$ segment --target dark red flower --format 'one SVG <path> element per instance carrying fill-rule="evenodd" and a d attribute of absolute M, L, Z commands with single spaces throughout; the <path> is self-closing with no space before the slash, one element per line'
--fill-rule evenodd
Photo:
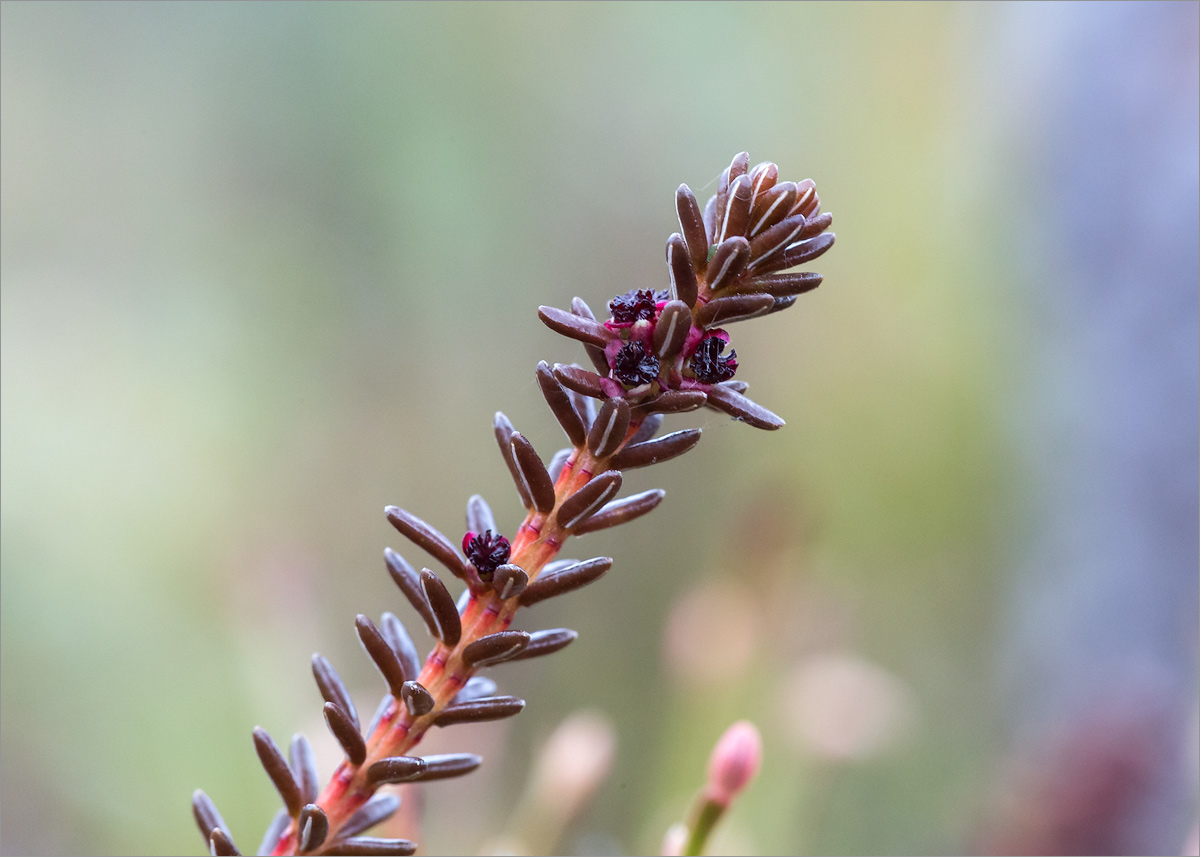
<path fill-rule="evenodd" d="M 613 322 L 620 324 L 632 324 L 641 320 L 653 321 L 656 311 L 656 295 L 653 291 L 646 289 L 637 289 L 616 297 L 611 300 L 608 305 Z"/>
<path fill-rule="evenodd" d="M 481 580 L 489 581 L 497 567 L 506 563 L 510 556 L 510 543 L 506 538 L 489 530 L 485 530 L 481 535 L 469 531 L 464 536 L 462 545 L 464 553 L 470 562 L 475 566 Z"/>
<path fill-rule="evenodd" d="M 652 382 L 657 378 L 660 367 L 659 361 L 640 341 L 630 341 L 622 346 L 612 359 L 612 373 L 614 378 L 628 387 L 635 387 Z"/>
<path fill-rule="evenodd" d="M 727 355 L 722 353 L 728 341 L 728 335 L 722 330 L 713 330 L 699 342 L 691 359 L 690 367 L 697 380 L 705 384 L 714 384 L 734 378 L 737 367 L 736 351 L 731 349 Z"/>

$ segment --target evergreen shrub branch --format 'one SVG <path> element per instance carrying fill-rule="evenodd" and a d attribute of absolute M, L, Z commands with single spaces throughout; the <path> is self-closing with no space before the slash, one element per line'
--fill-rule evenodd
<path fill-rule="evenodd" d="M 658 436 L 662 415 L 711 408 L 758 429 L 782 428 L 783 419 L 748 398 L 726 325 L 779 312 L 822 283 L 820 274 L 788 270 L 819 257 L 834 244 L 830 213 L 822 213 L 813 180 L 779 181 L 775 163 L 751 167 L 744 151 L 734 158 L 702 212 L 687 184 L 675 192 L 679 229 L 665 244 L 669 289 L 636 289 L 611 299 L 603 322 L 576 296 L 569 310 L 540 306 L 538 316 L 551 329 L 582 344 L 593 368 L 540 362 L 535 379 L 570 444 L 546 461 L 502 413 L 495 414 L 494 434 L 527 514 L 511 540 L 500 533 L 488 504 L 477 494 L 466 503 L 467 532 L 458 544 L 415 514 L 391 505 L 384 511 L 392 526 L 467 586 L 457 604 L 437 573 L 415 567 L 390 547 L 383 552 L 387 570 L 436 642 L 423 662 L 401 620 L 386 611 L 378 623 L 360 613 L 355 630 L 389 691 L 365 731 L 347 690 L 330 661 L 314 654 L 313 674 L 324 701 L 324 718 L 346 756 L 322 789 L 311 745 L 303 735 L 294 736 L 286 756 L 263 728 L 252 732 L 256 751 L 283 802 L 257 853 L 273 855 L 406 855 L 415 852 L 415 842 L 362 835 L 398 809 L 398 797 L 376 791 L 384 784 L 429 781 L 468 774 L 483 760 L 472 754 L 413 755 L 414 748 L 430 728 L 511 717 L 523 710 L 524 700 L 495 693 L 496 683 L 476 673 L 496 664 L 553 654 L 578 636 L 570 629 L 518 630 L 511 627 L 519 608 L 578 589 L 608 572 L 613 560 L 605 556 L 582 561 L 556 558 L 567 538 L 623 524 L 652 511 L 664 498 L 661 489 L 618 498 L 624 470 L 653 465 L 689 452 L 701 438 L 698 427 Z M 207 794 L 194 792 L 193 815 L 213 855 L 239 854 L 229 830 Z"/>

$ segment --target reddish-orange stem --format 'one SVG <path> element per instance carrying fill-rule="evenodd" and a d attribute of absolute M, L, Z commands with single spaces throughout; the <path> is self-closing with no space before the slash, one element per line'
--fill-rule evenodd
<path fill-rule="evenodd" d="M 373 733 L 367 737 L 367 755 L 363 764 L 356 766 L 343 759 L 316 803 L 324 810 L 329 821 L 330 841 L 346 820 L 374 794 L 376 787 L 367 782 L 367 770 L 379 760 L 408 753 L 420 740 L 436 718 L 475 671 L 463 665 L 461 655 L 464 648 L 479 638 L 508 628 L 519 606 L 519 599 L 515 597 L 502 601 L 492 589 L 473 593 L 462 615 L 463 630 L 459 643 L 451 648 L 439 642 L 427 658 L 418 680 L 434 697 L 435 707 L 425 715 L 414 718 L 400 700 L 395 700 L 381 718 Z M 532 582 L 542 568 L 556 556 L 570 532 L 557 526 L 557 512 L 562 503 L 604 468 L 608 459 L 595 459 L 585 447 L 578 447 L 569 458 L 555 484 L 556 503 L 553 510 L 544 514 L 535 509 L 530 511 L 512 540 L 510 562 L 524 569 Z M 293 855 L 298 851 L 294 819 L 277 844 L 272 855 Z M 626 445 L 642 423 L 644 417 L 635 413 L 622 444 L 613 454 Z"/>

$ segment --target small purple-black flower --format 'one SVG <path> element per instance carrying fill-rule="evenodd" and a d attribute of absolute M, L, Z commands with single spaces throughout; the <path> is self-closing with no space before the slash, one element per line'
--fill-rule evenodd
<path fill-rule="evenodd" d="M 737 367 L 736 351 L 731 349 L 728 354 L 722 354 L 729 339 L 728 334 L 723 330 L 712 330 L 699 342 L 691 359 L 690 367 L 697 380 L 705 384 L 714 384 L 734 378 Z"/>
<path fill-rule="evenodd" d="M 462 544 L 464 554 L 477 570 L 481 581 L 489 581 L 497 567 L 506 563 L 510 556 L 510 543 L 503 535 L 495 534 L 489 529 L 480 534 L 470 531 L 465 534 Z"/>
<path fill-rule="evenodd" d="M 608 305 L 613 322 L 619 325 L 632 324 L 642 320 L 649 321 L 654 319 L 656 311 L 656 294 L 652 290 L 644 289 L 635 289 L 625 294 L 613 298 Z"/>
<path fill-rule="evenodd" d="M 612 376 L 628 387 L 635 387 L 652 382 L 657 378 L 660 367 L 659 360 L 640 342 L 635 340 L 625 343 L 612 358 Z"/>

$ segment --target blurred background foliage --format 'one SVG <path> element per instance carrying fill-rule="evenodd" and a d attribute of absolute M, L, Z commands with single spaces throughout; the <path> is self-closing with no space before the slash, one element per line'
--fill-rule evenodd
<path fill-rule="evenodd" d="M 783 177 L 814 177 L 840 241 L 817 265 L 826 283 L 788 312 L 731 332 L 751 394 L 789 420 L 785 431 L 766 435 L 704 411 L 704 443 L 684 460 L 629 475 L 628 491 L 663 486 L 668 500 L 647 520 L 567 546 L 567 556 L 614 555 L 615 569 L 591 590 L 530 610 L 519 625 L 576 627 L 582 639 L 555 659 L 495 669 L 501 687 L 530 701 L 515 721 L 435 735 L 430 746 L 485 752 L 479 776 L 427 789 L 420 839 L 427 854 L 496 848 L 539 746 L 566 715 L 585 706 L 612 722 L 617 741 L 611 776 L 559 845 L 567 853 L 653 853 L 700 783 L 709 747 L 732 720 L 749 717 L 763 729 L 768 761 L 714 843 L 727 853 L 932 853 L 978 849 L 1028 700 L 1000 678 L 1021 665 L 1019 609 L 1037 578 L 1020 574 L 1033 520 L 1048 520 L 1035 488 L 1039 383 L 1055 402 L 1078 388 L 1052 346 L 1071 321 L 1041 310 L 1036 297 L 1062 284 L 1046 259 L 1072 221 L 1055 218 L 1053 173 L 1039 157 L 1066 132 L 1052 122 L 1054 81 L 1085 33 L 1122 32 L 1168 65 L 1143 67 L 1146 86 L 1178 97 L 1144 107 L 1150 119 L 1195 101 L 1195 3 L 1158 7 L 1130 30 L 1122 8 L 868 4 L 4 4 L 2 8 L 2 564 L 0 704 L 2 839 L 4 853 L 199 853 L 187 800 L 196 786 L 213 795 L 244 849 L 255 844 L 277 800 L 251 749 L 250 728 L 261 723 L 281 741 L 302 728 L 320 743 L 326 777 L 336 762 L 307 666 L 313 650 L 330 656 L 369 713 L 382 690 L 352 631 L 355 612 L 409 611 L 383 571 L 385 544 L 427 563 L 386 524 L 381 507 L 394 502 L 456 535 L 467 495 L 484 493 L 511 535 L 520 507 L 490 434 L 492 412 L 502 408 L 547 457 L 561 440 L 532 379 L 534 362 L 582 357 L 535 320 L 535 306 L 582 296 L 595 308 L 632 287 L 662 287 L 675 186 L 687 181 L 703 201 L 734 152 L 778 162 Z M 1195 176 L 1166 167 L 1155 173 L 1183 194 L 1180 254 L 1182 347 L 1162 359 L 1181 370 L 1183 459 L 1166 463 L 1183 474 L 1182 569 L 1132 569 L 1181 611 L 1165 697 L 1195 744 L 1196 494 Z M 1182 841 L 1195 812 L 1194 752 L 1173 792 L 1165 849 Z M 1085 135 L 1069 153 L 1101 177 L 1128 156 L 1091 147 Z M 1196 158 L 1195 125 L 1182 120 L 1167 143 Z M 1136 449 L 1163 430 L 1152 421 L 1123 442 Z M 1128 235 L 1130 207 L 1114 203 L 1115 235 Z M 1105 420 L 1104 406 L 1082 401 L 1080 420 Z"/>

